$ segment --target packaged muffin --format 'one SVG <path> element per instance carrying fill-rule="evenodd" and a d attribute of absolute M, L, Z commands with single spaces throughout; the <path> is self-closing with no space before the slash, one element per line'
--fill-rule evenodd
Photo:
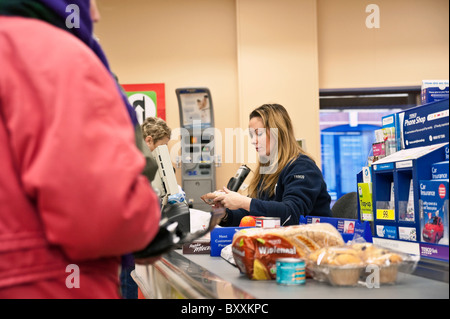
<path fill-rule="evenodd" d="M 339 247 L 325 247 L 314 252 L 308 256 L 308 267 L 312 273 L 313 278 L 320 281 L 327 281 L 333 285 L 338 286 L 356 286 L 364 268 L 364 263 L 359 254 L 359 252 L 351 247 L 341 246 Z"/>
<path fill-rule="evenodd" d="M 385 248 L 379 247 L 369 243 L 365 243 L 363 244 L 356 244 L 352 245 L 360 254 L 364 261 L 367 266 L 371 265 L 374 266 L 379 267 L 379 280 L 381 284 L 388 284 L 396 282 L 399 268 L 405 260 L 405 256 L 403 254 L 397 253 Z"/>
<path fill-rule="evenodd" d="M 353 286 L 359 283 L 368 285 L 373 284 L 376 279 L 378 284 L 394 284 L 397 280 L 398 271 L 411 274 L 414 270 L 420 257 L 402 253 L 368 243 L 363 243 L 349 243 L 343 246 L 325 247 L 310 254 L 307 259 L 307 264 L 309 271 L 313 273 L 313 278 L 320 281 L 327 281 L 334 285 L 341 286 Z"/>

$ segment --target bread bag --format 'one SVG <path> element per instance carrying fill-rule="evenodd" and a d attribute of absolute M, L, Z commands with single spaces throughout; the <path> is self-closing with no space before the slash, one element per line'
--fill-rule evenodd
<path fill-rule="evenodd" d="M 320 248 L 328 246 L 344 245 L 342 237 L 335 227 L 327 223 L 317 223 L 315 224 L 298 225 L 276 228 L 252 228 L 241 230 L 234 235 L 232 245 L 232 253 L 237 266 L 242 273 L 246 274 L 248 278 L 256 280 L 268 280 L 276 278 L 276 260 L 285 257 L 303 258 Z"/>

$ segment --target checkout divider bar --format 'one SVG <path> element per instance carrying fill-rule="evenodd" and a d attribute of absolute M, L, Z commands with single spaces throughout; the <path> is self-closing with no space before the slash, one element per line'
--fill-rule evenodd
<path fill-rule="evenodd" d="M 140 267 L 146 267 L 144 271 L 146 279 L 141 277 L 135 270 L 131 275 L 146 299 L 162 299 L 175 296 L 184 299 L 209 299 L 215 297 L 205 289 L 183 273 L 182 271 L 162 257 L 152 265 L 142 266 Z M 151 288 L 143 283 L 146 281 L 154 283 Z"/>
<path fill-rule="evenodd" d="M 163 256 L 160 260 L 151 265 L 136 265 L 136 269 L 131 274 L 132 278 L 135 280 L 145 298 L 150 299 L 222 299 L 219 293 L 222 287 L 216 285 L 226 284 L 227 288 L 232 290 L 227 298 L 246 299 L 255 299 L 255 297 L 233 285 L 229 285 L 227 281 L 205 268 L 193 262 L 180 253 L 172 251 Z"/>

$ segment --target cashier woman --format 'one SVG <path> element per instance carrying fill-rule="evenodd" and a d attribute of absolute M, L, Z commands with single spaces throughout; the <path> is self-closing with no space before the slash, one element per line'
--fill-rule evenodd
<path fill-rule="evenodd" d="M 254 174 L 249 186 L 249 193 L 248 197 L 224 188 L 225 195 L 217 196 L 213 210 L 217 212 L 225 210 L 225 216 L 221 221 L 221 226 L 237 226 L 245 215 L 272 217 L 280 217 L 280 224 L 285 226 L 299 224 L 300 215 L 326 216 L 331 217 L 330 203 L 331 199 L 327 191 L 327 186 L 320 170 L 311 157 L 300 147 L 295 138 L 292 122 L 287 111 L 281 104 L 265 104 L 252 111 L 249 117 L 249 131 L 252 145 L 256 148 L 259 158 Z"/>

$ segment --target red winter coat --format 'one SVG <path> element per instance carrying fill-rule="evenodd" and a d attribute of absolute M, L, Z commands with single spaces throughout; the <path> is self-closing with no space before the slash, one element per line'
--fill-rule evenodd
<path fill-rule="evenodd" d="M 160 217 L 158 200 L 146 178 L 141 173 L 146 162 L 134 144 L 134 133 L 130 120 L 114 82 L 108 71 L 88 47 L 69 33 L 35 19 L 11 17 L 0 17 L 0 298 L 45 298 L 49 297 L 68 298 L 118 298 L 120 256 L 144 248 L 156 234 Z"/>

